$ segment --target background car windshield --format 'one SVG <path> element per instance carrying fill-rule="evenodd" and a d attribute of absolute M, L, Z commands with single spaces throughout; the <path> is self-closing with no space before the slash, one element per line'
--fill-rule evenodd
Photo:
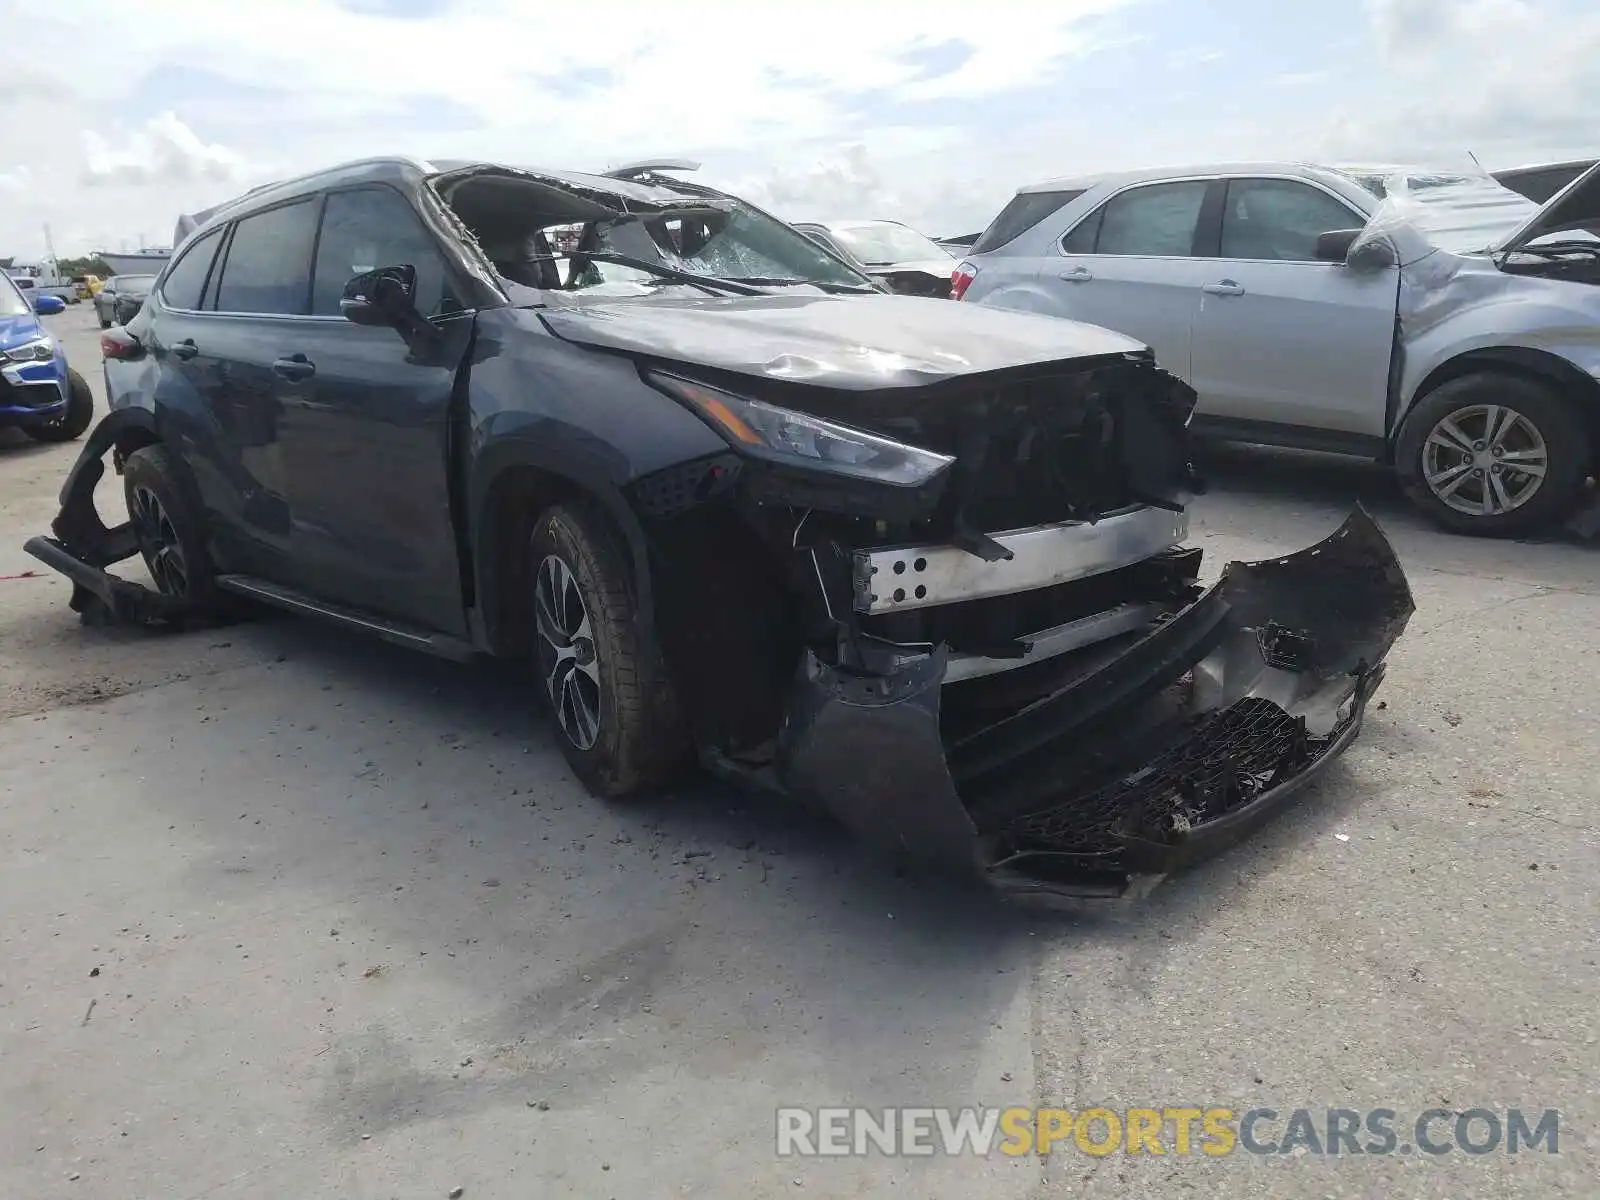
<path fill-rule="evenodd" d="M 869 281 L 830 255 L 798 231 L 755 210 L 740 205 L 732 209 L 670 215 L 604 226 L 599 237 L 600 250 L 640 258 L 694 274 L 727 278 L 866 287 Z M 607 280 L 620 275 L 608 264 L 595 264 L 603 268 Z"/>
<path fill-rule="evenodd" d="M 154 275 L 117 276 L 117 291 L 136 291 L 143 290 L 148 291 L 153 284 L 155 277 Z"/>
<path fill-rule="evenodd" d="M 8 276 L 1 276 L 6 281 L 0 285 L 0 317 L 12 317 L 26 314 L 32 311 L 31 305 L 26 301 Z"/>
<path fill-rule="evenodd" d="M 864 263 L 875 265 L 941 259 L 951 257 L 947 251 L 929 238 L 908 227 L 891 223 L 837 227 L 831 230 L 848 250 Z"/>

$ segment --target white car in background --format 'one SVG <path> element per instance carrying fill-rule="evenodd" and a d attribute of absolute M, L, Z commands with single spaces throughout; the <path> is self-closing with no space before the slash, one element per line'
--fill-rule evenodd
<path fill-rule="evenodd" d="M 903 223 L 889 220 L 859 220 L 826 222 L 797 222 L 793 227 L 879 280 L 895 293 L 945 298 L 950 295 L 955 256 L 946 248 Z"/>
<path fill-rule="evenodd" d="M 953 294 L 960 301 L 1051 314 L 1103 326 L 1138 338 L 1199 393 L 1193 431 L 1234 440 L 1360 454 L 1392 463 L 1411 497 L 1442 526 L 1470 534 L 1520 534 L 1550 526 L 1571 510 L 1600 454 L 1600 179 L 1592 168 L 1541 207 L 1485 174 L 1389 167 L 1334 168 L 1292 162 L 1152 170 L 1057 180 L 1021 189 L 955 269 Z"/>

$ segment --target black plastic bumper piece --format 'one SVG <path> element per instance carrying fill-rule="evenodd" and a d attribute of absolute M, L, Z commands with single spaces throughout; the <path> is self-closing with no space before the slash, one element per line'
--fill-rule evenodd
<path fill-rule="evenodd" d="M 182 621 L 187 609 L 181 601 L 109 573 L 105 568 L 138 553 L 137 539 L 130 522 L 107 528 L 94 505 L 94 491 L 105 471 L 104 456 L 112 449 L 118 433 L 127 423 L 125 412 L 112 412 L 90 432 L 59 493 L 60 510 L 52 523 L 52 536 L 35 536 L 23 543 L 26 552 L 73 582 L 70 606 L 88 624 L 164 624 Z"/>
<path fill-rule="evenodd" d="M 1230 564 L 1217 584 L 1131 645 L 1087 650 L 1082 671 L 1051 693 L 976 729 L 940 728 L 944 652 L 910 656 L 884 676 L 847 675 L 809 655 L 800 672 L 780 746 L 779 775 L 788 789 L 825 807 L 863 839 L 908 859 L 982 877 L 1004 892 L 1034 897 L 1122 895 L 1141 877 L 1169 874 L 1231 846 L 1268 820 L 1327 769 L 1358 733 L 1367 702 L 1383 677 L 1383 660 L 1414 610 L 1408 583 L 1389 543 L 1369 516 L 1359 509 L 1326 541 L 1281 559 Z"/>

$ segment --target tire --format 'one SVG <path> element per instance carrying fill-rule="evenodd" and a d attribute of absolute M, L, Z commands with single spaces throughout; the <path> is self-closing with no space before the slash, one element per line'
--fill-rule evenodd
<path fill-rule="evenodd" d="M 98 316 L 99 327 L 103 330 L 110 328 L 113 322 L 107 319 L 103 316 Z"/>
<path fill-rule="evenodd" d="M 196 615 L 211 614 L 219 605 L 201 511 L 176 455 L 165 445 L 157 444 L 129 453 L 123 465 L 124 489 L 128 510 L 147 569 L 160 593 L 187 601 L 187 608 Z"/>
<path fill-rule="evenodd" d="M 1406 419 L 1396 443 L 1396 468 L 1407 496 L 1436 523 L 1450 531 L 1477 536 L 1518 536 L 1554 527 L 1571 512 L 1589 474 L 1591 458 L 1590 434 L 1573 403 L 1548 383 L 1521 376 L 1486 370 L 1450 380 L 1420 399 Z M 1516 468 L 1519 461 L 1534 466 L 1543 461 L 1543 477 Z M 1492 413 L 1497 417 L 1497 436 L 1491 439 L 1486 425 Z M 1441 425 L 1447 420 L 1466 440 L 1460 441 Z"/>
<path fill-rule="evenodd" d="M 563 502 L 540 513 L 531 536 L 526 581 L 535 618 L 533 663 L 542 701 L 550 713 L 557 741 L 574 772 L 593 794 L 619 798 L 647 791 L 668 781 L 689 762 L 691 745 L 673 687 L 659 654 L 642 649 L 634 620 L 637 599 L 625 544 L 601 511 L 584 502 Z M 581 636 L 586 622 L 590 636 Z"/>
<path fill-rule="evenodd" d="M 92 391 L 83 376 L 68 368 L 68 396 L 65 408 L 49 420 L 31 421 L 23 425 L 24 432 L 34 440 L 53 443 L 74 440 L 83 434 L 93 420 L 94 400 Z"/>

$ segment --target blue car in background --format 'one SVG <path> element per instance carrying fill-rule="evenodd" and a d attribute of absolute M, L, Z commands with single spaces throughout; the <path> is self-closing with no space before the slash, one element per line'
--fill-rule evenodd
<path fill-rule="evenodd" d="M 0 427 L 17 426 L 36 441 L 65 442 L 80 437 L 93 418 L 93 395 L 85 379 L 70 367 L 59 341 L 46 331 L 38 317 L 62 312 L 66 305 L 58 296 L 38 295 L 29 301 L 7 275 L 0 273 L 0 366 Z"/>

